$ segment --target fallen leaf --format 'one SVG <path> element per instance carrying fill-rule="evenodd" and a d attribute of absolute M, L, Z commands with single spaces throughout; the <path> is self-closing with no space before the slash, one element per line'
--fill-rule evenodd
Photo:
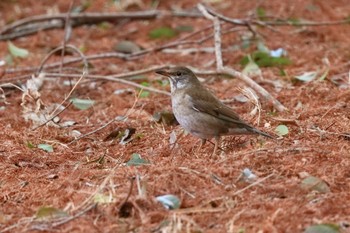
<path fill-rule="evenodd" d="M 96 194 L 95 194 L 93 198 L 94 202 L 94 203 L 101 204 L 105 204 L 112 203 L 114 202 L 113 197 L 109 195 L 109 196 L 99 193 L 98 193 Z"/>
<path fill-rule="evenodd" d="M 44 207 L 40 207 L 37 212 L 35 218 L 40 220 L 44 220 L 57 218 L 68 217 L 69 215 L 68 213 L 62 210 L 58 209 L 54 207 L 46 206 L 42 206 Z"/>
<path fill-rule="evenodd" d="M 305 189 L 307 189 L 317 191 L 321 193 L 326 193 L 330 192 L 330 189 L 327 183 L 321 179 L 317 177 L 311 176 L 307 176 L 309 177 L 304 178 L 301 183 L 301 187 Z"/>
<path fill-rule="evenodd" d="M 149 32 L 149 37 L 152 39 L 169 39 L 175 37 L 177 35 L 176 31 L 169 27 L 158 27 L 160 28 L 156 28 Z"/>
<path fill-rule="evenodd" d="M 131 155 L 131 159 L 125 164 L 128 166 L 132 166 L 149 165 L 150 163 L 150 162 L 142 158 L 141 159 L 141 155 L 136 153 L 134 153 Z"/>
<path fill-rule="evenodd" d="M 318 72 L 314 71 L 310 71 L 312 72 L 306 72 L 300 75 L 296 76 L 294 76 L 294 78 L 300 81 L 306 82 L 310 82 L 314 80 L 314 78 L 315 80 L 318 74 Z"/>
<path fill-rule="evenodd" d="M 289 132 L 288 127 L 284 125 L 278 125 L 275 130 L 276 134 L 280 136 L 283 136 L 288 134 Z"/>
<path fill-rule="evenodd" d="M 40 150 L 41 149 L 48 152 L 53 152 L 53 148 L 52 145 L 46 144 L 40 144 L 37 146 Z"/>
<path fill-rule="evenodd" d="M 88 99 L 82 99 L 76 98 L 72 98 L 71 100 L 74 106 L 79 109 L 81 110 L 85 110 L 89 108 L 94 105 L 95 101 Z"/>
<path fill-rule="evenodd" d="M 242 73 L 249 76 L 260 76 L 262 73 L 259 67 L 253 60 L 249 54 L 248 56 L 249 63 L 248 61 L 248 63 L 243 70 Z"/>
<path fill-rule="evenodd" d="M 164 207 L 169 210 L 178 209 L 180 206 L 180 199 L 178 197 L 174 195 L 168 194 L 169 195 L 164 195 L 156 197 L 156 200 L 163 204 Z"/>
<path fill-rule="evenodd" d="M 340 227 L 338 225 L 334 224 L 316 224 L 318 225 L 313 225 L 306 228 L 304 232 L 305 233 L 340 233 Z"/>
<path fill-rule="evenodd" d="M 24 58 L 28 56 L 29 54 L 28 50 L 17 47 L 11 42 L 9 40 L 8 45 L 8 49 L 10 53 L 13 57 L 19 57 Z"/>
<path fill-rule="evenodd" d="M 121 41 L 116 44 L 114 50 L 118 52 L 129 54 L 139 52 L 141 49 L 137 44 L 131 41 L 124 40 L 126 41 Z"/>

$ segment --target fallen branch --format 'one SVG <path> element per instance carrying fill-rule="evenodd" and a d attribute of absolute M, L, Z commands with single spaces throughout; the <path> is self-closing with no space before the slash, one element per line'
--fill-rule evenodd
<path fill-rule="evenodd" d="M 130 77 L 133 76 L 137 75 L 151 72 L 160 69 L 168 67 L 167 65 L 162 65 L 160 66 L 154 66 L 146 69 L 115 75 L 104 76 L 102 75 L 85 75 L 85 78 L 89 79 L 102 80 L 112 81 L 117 82 L 131 86 L 145 90 L 156 93 L 165 95 L 170 96 L 170 93 L 166 91 L 159 90 L 155 88 L 149 87 L 144 86 L 134 82 L 123 79 L 122 78 Z M 78 74 L 70 74 L 50 73 L 45 73 L 45 77 L 60 77 L 65 78 L 69 77 L 74 78 L 78 78 L 82 75 Z"/>
<path fill-rule="evenodd" d="M 248 85 L 256 91 L 267 100 L 267 101 L 272 103 L 275 108 L 279 111 L 284 111 L 288 109 L 283 105 L 267 91 L 261 86 L 249 77 L 246 75 L 231 68 L 227 67 L 222 67 L 224 68 L 220 70 L 221 72 L 230 76 L 236 77 L 248 84 Z"/>
<path fill-rule="evenodd" d="M 164 16 L 187 17 L 201 17 L 201 15 L 197 13 L 190 12 L 184 11 L 173 11 L 175 12 L 152 10 L 147 11 L 129 12 L 107 13 L 71 13 L 70 18 L 72 27 L 74 27 L 86 24 L 97 24 L 103 22 L 114 22 L 125 19 L 132 20 L 137 20 L 154 19 L 158 17 Z M 39 15 L 33 16 L 18 20 L 11 24 L 5 26 L 0 32 L 0 41 L 14 39 L 20 37 L 25 36 L 36 33 L 43 30 L 48 30 L 58 28 L 63 28 L 68 14 L 62 13 L 64 14 L 48 15 Z"/>
<path fill-rule="evenodd" d="M 90 55 L 85 56 L 85 59 L 88 61 L 101 59 L 116 58 L 127 58 L 128 56 L 127 54 L 115 52 L 111 52 L 109 53 L 105 53 Z M 39 69 L 38 67 L 26 67 L 24 68 L 23 68 L 6 69 L 4 73 L 7 74 L 22 72 L 31 72 L 35 71 Z M 75 63 L 83 61 L 82 57 L 76 57 L 78 58 L 67 59 L 67 60 L 63 62 L 63 65 L 66 65 Z M 43 66 L 42 67 L 41 69 L 51 69 L 59 67 L 62 63 L 60 62 L 57 62 Z M 56 49 L 55 52 L 57 51 Z"/>

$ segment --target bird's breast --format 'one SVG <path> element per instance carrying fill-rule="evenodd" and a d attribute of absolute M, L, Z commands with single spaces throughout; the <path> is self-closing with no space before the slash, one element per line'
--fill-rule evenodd
<path fill-rule="evenodd" d="M 209 139 L 218 135 L 223 132 L 222 125 L 216 118 L 210 115 L 197 111 L 193 108 L 192 97 L 184 92 L 179 92 L 172 96 L 172 104 L 173 112 L 176 118 L 179 123 L 185 130 L 194 135 L 200 138 Z"/>

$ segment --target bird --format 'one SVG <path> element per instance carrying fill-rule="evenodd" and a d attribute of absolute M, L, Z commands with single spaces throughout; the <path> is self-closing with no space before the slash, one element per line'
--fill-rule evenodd
<path fill-rule="evenodd" d="M 272 136 L 250 125 L 240 118 L 238 114 L 231 108 L 223 103 L 206 88 L 201 83 L 194 73 L 188 67 L 176 66 L 178 67 L 160 69 L 155 71 L 156 73 L 166 77 L 170 80 L 172 110 L 176 119 L 183 128 L 191 134 L 201 139 L 202 141 L 199 149 L 204 145 L 206 141 L 214 138 L 215 140 L 214 149 L 212 155 L 215 155 L 222 135 L 235 135 L 250 134 L 261 135 L 269 138 L 273 138 Z"/>

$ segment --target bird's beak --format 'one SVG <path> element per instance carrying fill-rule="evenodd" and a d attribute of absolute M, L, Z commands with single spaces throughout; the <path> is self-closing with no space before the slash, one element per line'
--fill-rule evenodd
<path fill-rule="evenodd" d="M 170 73 L 167 71 L 163 69 L 159 69 L 161 70 L 156 70 L 155 73 L 165 76 L 172 80 L 174 79 L 172 78 Z"/>
<path fill-rule="evenodd" d="M 168 77 L 170 77 L 170 73 L 169 73 L 166 71 L 162 69 L 160 70 L 156 70 L 155 73 Z"/>

